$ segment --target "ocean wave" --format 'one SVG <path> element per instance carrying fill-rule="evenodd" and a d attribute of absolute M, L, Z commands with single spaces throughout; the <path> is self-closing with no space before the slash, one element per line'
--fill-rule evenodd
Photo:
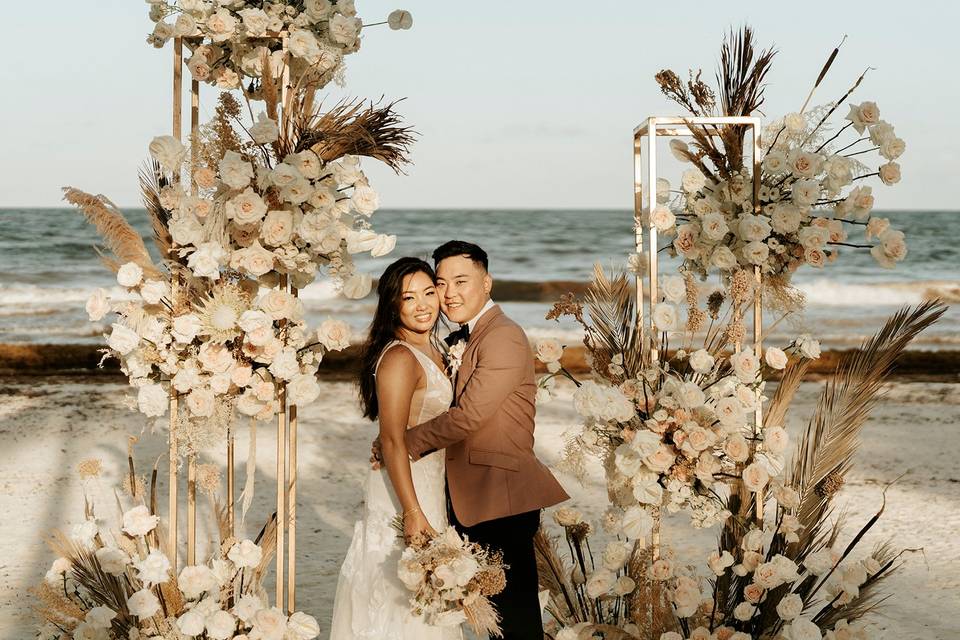
<path fill-rule="evenodd" d="M 806 296 L 808 305 L 839 307 L 865 307 L 910 305 L 937 298 L 945 302 L 960 302 L 960 282 L 952 281 L 927 281 L 860 283 L 855 284 L 839 282 L 827 279 L 818 279 L 809 282 L 799 283 L 795 286 Z"/>
<path fill-rule="evenodd" d="M 62 309 L 70 307 L 82 306 L 97 287 L 84 286 L 74 287 L 51 287 L 31 285 L 16 285 L 14 286 L 0 286 L 0 307 L 24 306 L 42 309 Z M 133 295 L 120 286 L 114 286 L 107 289 L 109 297 L 114 300 L 126 300 L 133 299 Z"/>

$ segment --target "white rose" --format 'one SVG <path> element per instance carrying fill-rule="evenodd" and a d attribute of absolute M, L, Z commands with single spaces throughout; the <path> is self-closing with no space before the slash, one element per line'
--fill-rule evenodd
<path fill-rule="evenodd" d="M 692 168 L 687 170 L 682 174 L 681 183 L 684 190 L 689 193 L 694 193 L 701 190 L 706 185 L 706 179 L 702 172 L 696 168 Z"/>
<path fill-rule="evenodd" d="M 318 624 L 315 618 L 302 612 L 295 612 L 289 618 L 287 624 L 287 634 L 290 640 L 311 640 L 319 635 L 320 629 Z"/>
<path fill-rule="evenodd" d="M 743 470 L 742 476 L 744 485 L 749 491 L 758 492 L 764 488 L 769 480 L 769 475 L 765 468 L 757 461 L 748 465 Z"/>
<path fill-rule="evenodd" d="M 821 353 L 821 349 L 819 341 L 814 339 L 806 333 L 797 337 L 795 341 L 796 346 L 799 350 L 801 355 L 805 358 L 810 359 L 816 359 L 820 357 Z"/>
<path fill-rule="evenodd" d="M 232 611 L 234 615 L 246 624 L 250 624 L 257 612 L 264 608 L 264 604 L 257 595 L 249 594 L 244 594 L 239 598 Z"/>
<path fill-rule="evenodd" d="M 772 368 L 778 370 L 784 369 L 788 361 L 786 354 L 781 349 L 774 347 L 768 347 L 764 355 L 765 361 Z"/>
<path fill-rule="evenodd" d="M 789 441 L 789 435 L 783 427 L 776 426 L 772 427 L 768 427 L 763 430 L 764 440 L 764 446 L 769 452 L 777 454 L 782 452 L 787 448 Z"/>
<path fill-rule="evenodd" d="M 654 325 L 658 331 L 671 331 L 676 329 L 678 318 L 678 314 L 675 306 L 669 303 L 663 302 L 655 305 L 652 317 Z"/>
<path fill-rule="evenodd" d="M 302 302 L 289 293 L 285 291 L 277 289 L 272 289 L 257 299 L 256 304 L 264 313 L 274 320 L 280 320 L 284 319 L 293 320 L 298 320 L 302 315 Z"/>
<path fill-rule="evenodd" d="M 737 259 L 734 253 L 726 246 L 720 245 L 712 252 L 710 259 L 710 264 L 715 267 L 722 270 L 732 270 L 737 264 Z"/>
<path fill-rule="evenodd" d="M 813 622 L 804 618 L 797 617 L 791 623 L 784 628 L 784 637 L 788 640 L 822 640 L 823 635 L 819 627 Z"/>
<path fill-rule="evenodd" d="M 715 358 L 705 349 L 699 349 L 689 356 L 689 363 L 691 367 L 695 372 L 703 374 L 710 372 L 713 368 L 715 364 Z"/>
<path fill-rule="evenodd" d="M 686 287 L 682 276 L 675 275 L 661 278 L 660 285 L 663 294 L 670 302 L 679 303 L 685 299 L 686 295 Z"/>
<path fill-rule="evenodd" d="M 220 276 L 219 268 L 226 257 L 226 253 L 219 243 L 215 242 L 205 242 L 198 246 L 196 251 L 192 252 L 188 258 L 187 264 L 195 277 L 204 277 L 214 280 L 218 280 Z"/>
<path fill-rule="evenodd" d="M 304 59 L 312 64 L 316 63 L 320 55 L 321 51 L 319 43 L 314 35 L 309 31 L 301 29 L 297 29 L 292 31 L 288 39 L 288 48 L 293 56 Z"/>
<path fill-rule="evenodd" d="M 115 323 L 112 326 L 112 331 L 110 335 L 107 339 L 107 343 L 110 348 L 118 352 L 120 355 L 125 356 L 134 350 L 140 344 L 140 336 L 133 330 L 121 324 Z"/>
<path fill-rule="evenodd" d="M 241 225 L 246 225 L 260 222 L 263 218 L 267 211 L 267 206 L 259 195 L 252 188 L 248 187 L 243 191 L 226 202 L 225 209 L 228 218 Z"/>
<path fill-rule="evenodd" d="M 883 141 L 880 145 L 879 153 L 886 159 L 891 161 L 897 159 L 904 153 L 906 145 L 903 139 L 892 136 L 891 137 Z"/>
<path fill-rule="evenodd" d="M 638 506 L 633 506 L 624 511 L 621 527 L 622 533 L 626 536 L 630 538 L 636 539 L 645 537 L 649 535 L 652 529 L 653 523 L 652 517 L 645 508 Z"/>
<path fill-rule="evenodd" d="M 376 238 L 376 241 L 370 252 L 371 257 L 381 257 L 392 252 L 396 245 L 397 239 L 396 235 L 379 234 Z"/>
<path fill-rule="evenodd" d="M 133 537 L 144 536 L 155 528 L 159 522 L 159 518 L 151 513 L 147 507 L 143 505 L 139 505 L 127 511 L 123 515 L 123 523 L 122 530 L 129 535 Z"/>
<path fill-rule="evenodd" d="M 802 563 L 805 568 L 815 575 L 820 576 L 831 570 L 835 564 L 830 548 L 824 548 L 806 556 Z"/>
<path fill-rule="evenodd" d="M 177 619 L 176 625 L 180 632 L 187 636 L 193 637 L 201 635 L 204 631 L 205 627 L 204 617 L 198 610 L 188 610 Z"/>
<path fill-rule="evenodd" d="M 160 611 L 160 603 L 156 596 L 147 587 L 136 592 L 127 599 L 127 608 L 131 615 L 142 619 L 151 617 Z"/>
<path fill-rule="evenodd" d="M 727 568 L 733 565 L 734 559 L 730 552 L 725 550 L 721 553 L 717 551 L 712 552 L 708 559 L 708 565 L 716 576 L 722 576 Z"/>
<path fill-rule="evenodd" d="M 769 236 L 771 229 L 770 225 L 766 219 L 760 216 L 749 214 L 745 214 L 740 219 L 738 225 L 738 230 L 741 238 L 746 241 L 761 241 L 765 239 Z"/>
<path fill-rule="evenodd" d="M 177 579 L 177 585 L 186 598 L 191 599 L 196 599 L 207 591 L 211 591 L 219 586 L 217 579 L 215 575 L 210 568 L 205 565 L 196 565 L 194 566 L 185 566 L 180 572 Z"/>
<path fill-rule="evenodd" d="M 250 246 L 236 250 L 232 253 L 229 260 L 229 264 L 231 268 L 244 272 L 252 276 L 257 277 L 263 276 L 273 270 L 275 265 L 275 255 L 270 251 L 263 247 L 258 240 L 253 242 Z"/>
<path fill-rule="evenodd" d="M 356 18 L 343 15 L 338 13 L 331 18 L 328 23 L 329 34 L 333 41 L 345 45 L 350 46 L 355 42 L 360 29 L 360 20 Z"/>
<path fill-rule="evenodd" d="M 202 328 L 202 323 L 199 317 L 194 314 L 185 314 L 174 318 L 172 326 L 172 335 L 176 341 L 183 344 L 187 344 L 191 343 Z"/>
<path fill-rule="evenodd" d="M 178 246 L 198 245 L 202 243 L 204 238 L 204 231 L 203 226 L 194 214 L 190 213 L 185 214 L 181 213 L 172 220 L 169 225 L 169 230 L 174 244 Z"/>
<path fill-rule="evenodd" d="M 249 539 L 245 539 L 231 546 L 227 556 L 236 566 L 243 568 L 255 568 L 260 564 L 262 557 L 262 548 Z"/>
<path fill-rule="evenodd" d="M 219 610 L 207 615 L 204 619 L 204 625 L 208 636 L 213 640 L 226 640 L 230 639 L 237 640 L 243 636 L 235 636 L 236 622 L 235 618 L 229 613 L 223 610 Z"/>
<path fill-rule="evenodd" d="M 209 16 L 206 21 L 207 32 L 211 37 L 214 42 L 224 42 L 232 38 L 237 25 L 237 21 L 227 9 L 221 8 Z"/>
<path fill-rule="evenodd" d="M 308 373 L 294 375 L 288 383 L 286 391 L 290 402 L 299 406 L 303 406 L 311 403 L 319 396 L 321 389 L 314 374 Z"/>
<path fill-rule="evenodd" d="M 672 211 L 666 205 L 658 205 L 651 211 L 649 218 L 649 224 L 657 229 L 661 231 L 666 231 L 674 226 L 676 219 Z"/>
<path fill-rule="evenodd" d="M 167 171 L 175 174 L 179 174 L 183 162 L 187 154 L 187 148 L 178 140 L 174 136 L 165 135 L 154 137 L 149 146 L 149 152 L 154 159 Z"/>
<path fill-rule="evenodd" d="M 631 546 L 623 542 L 617 541 L 610 541 L 604 550 L 602 556 L 602 560 L 604 568 L 610 571 L 616 571 L 623 567 L 629 558 L 631 550 Z"/>
<path fill-rule="evenodd" d="M 113 547 L 101 547 L 95 552 L 95 556 L 102 570 L 109 575 L 119 576 L 125 573 L 127 565 L 131 562 L 128 555 L 120 549 Z"/>
<path fill-rule="evenodd" d="M 700 602 L 702 596 L 696 583 L 692 578 L 685 576 L 680 576 L 677 581 L 677 586 L 673 589 L 672 598 L 676 608 L 676 615 L 679 617 L 689 617 L 694 614 L 699 606 Z"/>
<path fill-rule="evenodd" d="M 751 619 L 756 611 L 756 607 L 752 604 L 748 602 L 741 602 L 735 607 L 733 612 L 734 618 L 740 621 L 746 621 Z"/>
<path fill-rule="evenodd" d="M 795 232 L 799 227 L 801 220 L 801 212 L 797 207 L 786 203 L 778 203 L 771 217 L 772 229 L 778 233 L 786 234 Z"/>
<path fill-rule="evenodd" d="M 100 321 L 110 310 L 110 305 L 107 296 L 106 290 L 102 288 L 98 288 L 87 300 L 85 305 L 85 309 L 88 314 L 90 321 Z"/>
<path fill-rule="evenodd" d="M 174 35 L 179 37 L 196 35 L 197 24 L 195 18 L 188 13 L 182 13 L 176 20 L 174 24 Z"/>
<path fill-rule="evenodd" d="M 597 598 L 606 593 L 612 588 L 616 578 L 612 572 L 605 569 L 597 569 L 588 579 L 586 583 L 587 594 L 592 598 Z"/>
<path fill-rule="evenodd" d="M 85 622 L 93 627 L 97 629 L 109 629 L 111 626 L 111 621 L 117 616 L 117 612 L 106 606 L 96 606 L 88 611 L 85 617 Z"/>
<path fill-rule="evenodd" d="M 171 565 L 165 554 L 155 549 L 150 551 L 148 555 L 143 558 L 134 561 L 133 565 L 137 572 L 137 578 L 148 587 L 159 584 L 165 583 L 168 579 Z"/>
<path fill-rule="evenodd" d="M 359 184 L 355 188 L 351 199 L 351 203 L 356 211 L 363 215 L 368 216 L 374 213 L 379 207 L 379 199 L 377 194 L 369 185 Z"/>
<path fill-rule="evenodd" d="M 789 621 L 799 616 L 803 609 L 803 603 L 802 599 L 799 595 L 791 593 L 783 597 L 776 606 L 776 611 L 782 620 Z"/>
<path fill-rule="evenodd" d="M 201 388 L 192 391 L 187 395 L 186 402 L 191 414 L 197 417 L 207 417 L 212 416 L 215 408 L 215 397 L 213 391 L 208 388 Z"/>
<path fill-rule="evenodd" d="M 729 458 L 735 462 L 745 462 L 749 456 L 749 445 L 743 436 L 736 434 L 729 438 L 724 445 L 724 451 Z"/>
<path fill-rule="evenodd" d="M 755 241 L 744 245 L 741 251 L 746 261 L 751 264 L 758 265 L 763 265 L 769 257 L 769 246 L 763 242 L 759 241 Z"/>
<path fill-rule="evenodd" d="M 787 169 L 787 158 L 783 153 L 776 151 L 772 151 L 764 157 L 762 164 L 762 169 L 771 174 L 777 175 L 785 173 Z"/>
<path fill-rule="evenodd" d="M 659 483 L 659 475 L 653 472 L 642 470 L 633 477 L 632 492 L 636 500 L 641 504 L 660 505 L 663 497 L 663 487 Z"/>
<path fill-rule="evenodd" d="M 304 177 L 296 166 L 284 162 L 276 165 L 269 175 L 270 182 L 275 185 L 282 188 L 301 180 L 303 180 Z"/>
<path fill-rule="evenodd" d="M 273 210 L 268 212 L 263 221 L 260 231 L 260 236 L 266 244 L 276 247 L 278 247 L 289 242 L 291 238 L 293 229 L 293 216 L 292 212 L 285 210 Z"/>
<path fill-rule="evenodd" d="M 313 188 L 310 182 L 304 178 L 300 178 L 281 188 L 280 193 L 281 198 L 285 201 L 297 205 L 301 204 L 310 199 L 314 192 Z"/>
<path fill-rule="evenodd" d="M 159 280 L 149 280 L 140 289 L 140 293 L 143 299 L 149 304 L 159 304 L 163 297 L 169 295 L 169 288 L 167 283 Z"/>
<path fill-rule="evenodd" d="M 158 417 L 163 416 L 166 412 L 168 404 L 168 395 L 161 385 L 153 383 L 146 383 L 139 388 L 137 402 L 139 411 L 150 417 Z"/>
<path fill-rule="evenodd" d="M 701 228 L 704 236 L 711 241 L 717 242 L 723 239 L 729 230 L 728 226 L 723 215 L 716 212 L 712 212 L 703 216 L 701 220 Z"/>
<path fill-rule="evenodd" d="M 558 340 L 551 338 L 546 338 L 538 341 L 536 345 L 536 353 L 537 357 L 541 362 L 548 363 L 556 362 L 561 359 L 563 352 L 563 348 Z"/>
<path fill-rule="evenodd" d="M 242 189 L 248 185 L 254 174 L 252 165 L 248 162 L 244 161 L 241 155 L 234 151 L 227 151 L 218 165 L 222 181 L 233 189 Z"/>
<path fill-rule="evenodd" d="M 143 275 L 143 269 L 137 264 L 133 262 L 127 262 L 120 267 L 117 273 L 117 280 L 120 285 L 126 287 L 134 287 L 141 283 Z"/>
<path fill-rule="evenodd" d="M 740 352 L 732 355 L 729 360 L 735 374 L 739 380 L 746 383 L 753 382 L 756 378 L 759 367 L 759 360 L 754 354 L 752 348 L 746 348 Z"/>
<path fill-rule="evenodd" d="M 793 175 L 802 178 L 811 178 L 819 173 L 822 162 L 822 158 L 816 154 L 807 152 L 797 149 L 791 155 L 788 161 Z"/>
<path fill-rule="evenodd" d="M 291 348 L 284 348 L 274 357 L 273 361 L 268 368 L 271 374 L 286 381 L 291 379 L 300 372 L 300 366 L 296 350 Z"/>
<path fill-rule="evenodd" d="M 815 179 L 806 179 L 795 182 L 792 188 L 792 194 L 793 202 L 803 210 L 809 209 L 809 207 L 819 199 L 821 191 L 821 184 Z"/>
<path fill-rule="evenodd" d="M 260 144 L 268 144 L 277 140 L 279 136 L 279 131 L 277 123 L 268 116 L 265 112 L 261 112 L 256 123 L 251 126 L 249 130 L 250 134 L 254 141 Z"/>
<path fill-rule="evenodd" d="M 257 634 L 265 640 L 282 640 L 286 629 L 287 617 L 280 608 L 274 607 L 262 609 L 255 614 L 253 618 L 253 635 Z"/>
<path fill-rule="evenodd" d="M 901 181 L 901 174 L 900 165 L 896 162 L 892 161 L 880 166 L 878 170 L 880 178 L 885 185 L 892 185 Z"/>
<path fill-rule="evenodd" d="M 412 16 L 410 12 L 403 10 L 395 10 L 388 15 L 388 25 L 393 30 L 404 30 L 412 28 Z"/>
<path fill-rule="evenodd" d="M 256 37 L 266 35 L 269 23 L 269 18 L 266 13 L 261 9 L 251 8 L 247 8 L 236 12 L 241 16 L 247 35 Z"/>
<path fill-rule="evenodd" d="M 364 298 L 370 293 L 372 286 L 372 279 L 367 273 L 357 273 L 352 276 L 343 282 L 342 289 L 344 296 L 350 299 L 360 299 Z"/>

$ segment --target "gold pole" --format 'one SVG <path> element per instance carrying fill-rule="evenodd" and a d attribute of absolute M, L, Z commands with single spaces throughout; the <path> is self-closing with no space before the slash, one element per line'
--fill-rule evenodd
<path fill-rule="evenodd" d="M 648 301 L 649 305 L 649 318 L 651 342 L 651 362 L 655 364 L 659 361 L 658 334 L 653 324 L 653 308 L 658 298 L 658 275 L 657 230 L 655 226 L 650 223 L 650 217 L 657 203 L 657 167 L 656 152 L 657 118 L 652 117 L 648 119 L 647 133 L 649 154 L 648 165 L 647 206 L 647 219 L 649 235 L 649 261 L 648 265 L 649 287 Z M 654 553 L 659 551 L 655 546 Z"/>
<path fill-rule="evenodd" d="M 642 136 L 634 135 L 634 217 L 635 245 L 637 257 L 637 264 L 638 272 L 635 277 L 636 283 L 636 327 L 639 337 L 639 343 L 643 346 L 645 334 L 644 319 L 643 274 L 638 271 L 642 266 L 640 261 L 643 253 L 643 219 L 642 212 L 643 208 L 642 187 L 643 182 L 642 167 Z"/>
<path fill-rule="evenodd" d="M 187 565 L 196 565 L 196 454 L 190 453 L 188 460 L 187 484 Z"/>
<path fill-rule="evenodd" d="M 286 422 L 287 418 L 286 405 L 286 394 L 285 383 L 281 380 L 276 383 L 276 392 L 278 403 L 277 423 L 276 490 L 276 510 L 277 516 L 276 531 L 276 607 L 284 609 L 284 594 L 285 590 L 284 573 L 285 558 L 284 551 L 285 531 L 287 523 L 286 504 L 286 449 L 287 445 Z M 280 274 L 279 288 L 285 290 L 287 286 L 287 278 L 286 274 Z"/>
<path fill-rule="evenodd" d="M 762 357 L 762 296 L 763 278 L 759 264 L 754 269 L 755 286 L 754 307 L 754 351 L 757 358 Z M 762 210 L 760 201 L 761 171 L 760 142 L 759 121 L 751 125 L 753 148 L 753 192 L 754 214 L 759 215 Z M 758 388 L 755 415 L 754 435 L 758 437 L 762 429 L 762 406 L 760 400 L 760 392 Z M 763 488 L 756 493 L 756 517 L 757 523 L 762 529 L 764 493 Z"/>
<path fill-rule="evenodd" d="M 170 396 L 169 405 L 170 418 L 168 440 L 168 483 L 169 487 L 168 504 L 169 529 L 168 534 L 168 553 L 173 573 L 177 574 L 178 556 L 177 544 L 178 538 L 178 503 L 177 452 L 177 428 L 178 400 L 176 390 L 171 386 L 169 392 Z M 178 140 L 182 138 L 181 123 L 182 85 L 182 39 L 178 36 L 174 41 L 172 119 L 172 135 Z M 177 309 L 178 273 L 171 273 L 171 296 L 174 309 Z M 179 181 L 179 175 L 175 172 L 172 178 Z"/>
<path fill-rule="evenodd" d="M 288 615 L 295 611 L 296 587 L 296 543 L 297 481 L 297 446 L 298 410 L 296 404 L 291 404 L 288 409 L 289 423 L 289 429 L 288 433 L 289 445 L 287 493 L 288 525 L 289 529 L 288 538 L 287 592 L 288 604 L 287 609 Z M 291 286 L 291 293 L 297 297 L 297 289 Z"/>
<path fill-rule="evenodd" d="M 232 421 L 235 417 L 231 415 L 231 422 L 228 426 L 227 439 L 227 449 L 226 453 L 227 461 L 227 500 L 227 517 L 231 536 L 235 534 L 235 513 L 234 509 L 235 479 L 235 436 Z"/>

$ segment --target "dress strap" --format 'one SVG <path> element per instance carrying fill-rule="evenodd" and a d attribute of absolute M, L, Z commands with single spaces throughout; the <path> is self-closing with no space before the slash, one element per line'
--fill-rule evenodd
<path fill-rule="evenodd" d="M 387 352 L 396 345 L 400 344 L 409 347 L 404 341 L 398 339 L 392 341 L 383 348 L 379 356 L 374 369 L 374 374 L 375 376 L 383 359 Z"/>

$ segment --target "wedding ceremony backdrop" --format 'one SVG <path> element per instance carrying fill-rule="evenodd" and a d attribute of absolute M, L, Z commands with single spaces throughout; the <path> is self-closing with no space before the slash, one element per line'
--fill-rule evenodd
<path fill-rule="evenodd" d="M 580 327 L 592 372 L 580 380 L 563 365 L 564 343 L 543 339 L 533 349 L 545 369 L 538 401 L 547 402 L 559 384 L 573 384 L 573 403 L 583 424 L 567 442 L 561 469 L 577 476 L 592 458 L 603 466 L 609 507 L 600 525 L 608 540 L 596 558 L 588 540 L 599 532 L 570 504 L 550 513 L 564 540 L 542 529 L 536 540 L 548 638 L 783 640 L 869 638 L 885 579 L 906 561 L 895 541 L 861 552 L 857 545 L 884 509 L 848 537 L 831 504 L 853 462 L 859 432 L 903 349 L 946 310 L 937 300 L 902 309 L 836 368 L 791 458 L 785 420 L 795 393 L 821 346 L 813 336 L 799 335 L 781 347 L 765 346 L 767 330 L 805 305 L 791 278 L 798 269 L 827 269 L 850 251 L 867 251 L 883 268 L 894 268 L 907 254 L 905 235 L 874 213 L 873 177 L 886 186 L 898 184 L 905 143 L 871 100 L 849 101 L 863 75 L 838 100 L 810 103 L 840 50 L 832 51 L 798 111 L 763 121 L 758 114 L 775 51 L 758 49 L 754 33 L 732 29 L 722 45 L 715 87 L 691 69 L 688 81 L 665 69 L 655 82 L 686 114 L 647 117 L 633 130 L 635 252 L 610 273 L 597 266 L 586 294 L 563 296 L 546 317 L 572 319 Z M 129 445 L 129 476 L 117 499 L 118 524 L 105 525 L 93 500 L 85 502 L 85 521 L 50 542 L 58 557 L 35 591 L 43 638 L 313 638 L 324 633 L 313 616 L 297 610 L 298 410 L 320 396 L 316 375 L 326 354 L 350 346 L 350 328 L 335 318 L 309 329 L 298 291 L 321 279 L 352 300 L 370 295 L 372 277 L 357 270 L 352 255 L 389 255 L 397 237 L 375 232 L 370 218 L 380 205 L 359 160 L 378 161 L 399 172 L 414 136 L 389 104 L 348 101 L 326 107 L 316 94 L 342 74 L 342 60 L 359 49 L 361 31 L 384 23 L 395 31 L 411 28 L 412 16 L 398 9 L 385 22 L 363 24 L 350 0 L 268 4 L 237 2 L 216 9 L 197 0 L 150 2 L 151 45 L 172 48 L 172 132 L 153 139 L 140 184 L 160 263 L 154 263 L 143 238 L 109 199 L 66 186 L 64 193 L 103 237 L 100 257 L 130 296 L 116 300 L 100 288 L 85 305 L 92 322 L 116 313 L 103 358 L 118 358 L 133 390 L 130 405 L 167 430 L 166 486 L 157 461 L 147 487 L 138 476 L 134 441 Z M 276 427 L 275 507 L 254 539 L 238 538 L 237 527 L 253 502 L 258 424 Z M 691 528 L 719 527 L 717 544 L 706 560 L 675 555 L 663 513 L 689 513 Z M 208 495 L 218 534 L 206 557 L 198 557 L 198 492 Z M 245 485 L 237 497 L 235 436 L 249 428 Z M 216 96 L 215 118 L 201 124 L 200 104 Z M 217 464 L 200 464 L 199 451 L 219 451 Z M 185 145 L 182 116 L 188 93 L 190 125 Z M 665 177 L 678 163 L 684 170 L 677 186 Z M 81 478 L 100 473 L 92 461 L 80 465 Z M 666 274 L 663 254 L 681 265 Z"/>

